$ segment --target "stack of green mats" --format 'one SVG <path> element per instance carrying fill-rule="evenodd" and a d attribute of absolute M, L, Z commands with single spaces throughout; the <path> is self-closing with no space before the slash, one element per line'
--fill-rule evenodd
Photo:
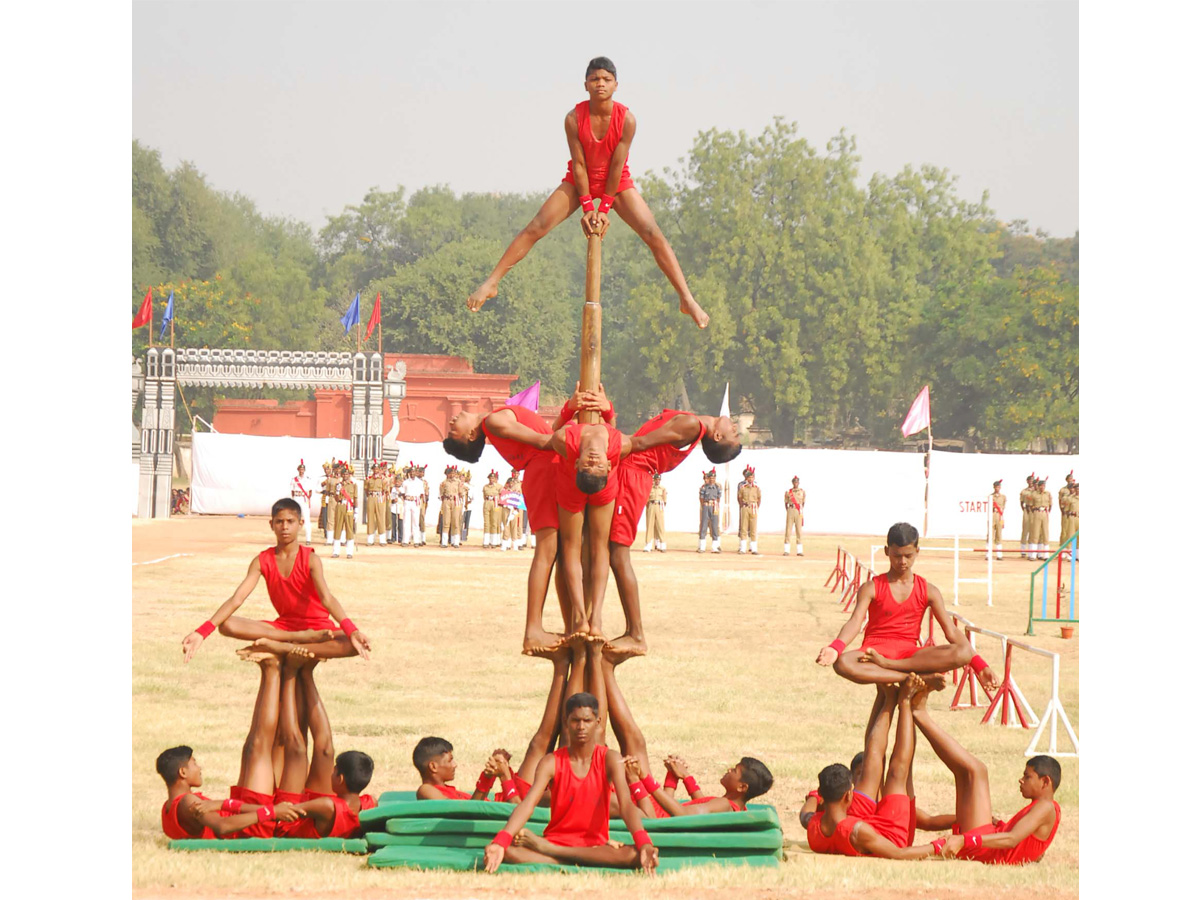
<path fill-rule="evenodd" d="M 381 795 L 379 807 L 361 813 L 360 819 L 371 854 L 367 863 L 373 867 L 469 870 L 483 869 L 483 850 L 515 808 L 514 804 L 480 801 L 419 801 L 404 799 L 402 792 L 387 792 Z M 659 871 L 670 871 L 701 865 L 743 865 L 777 867 L 782 856 L 782 833 L 777 813 L 771 805 L 750 804 L 748 811 L 642 820 L 659 850 Z M 504 865 L 500 871 L 527 872 L 575 872 L 585 867 L 546 864 Z M 526 827 L 540 835 L 549 820 L 549 809 L 538 806 Z M 632 844 L 632 839 L 620 818 L 610 821 L 610 839 Z M 630 870 L 586 867 L 586 871 L 626 872 Z"/>
<path fill-rule="evenodd" d="M 169 842 L 170 850 L 237 852 L 274 852 L 304 850 L 328 851 L 364 855 L 368 853 L 368 843 L 362 839 L 324 838 L 234 838 L 230 839 L 176 839 Z"/>

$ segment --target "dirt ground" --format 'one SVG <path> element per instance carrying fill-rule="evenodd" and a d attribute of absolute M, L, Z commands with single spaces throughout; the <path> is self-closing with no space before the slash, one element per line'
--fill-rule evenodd
<path fill-rule="evenodd" d="M 230 595 L 253 555 L 273 541 L 264 517 L 190 517 L 133 523 L 133 885 L 135 898 L 248 897 L 353 895 L 369 898 L 559 897 L 576 894 L 743 900 L 789 896 L 904 898 L 1078 897 L 1078 760 L 1065 757 L 1058 798 L 1064 813 L 1058 836 L 1041 864 L 1014 869 L 941 861 L 906 863 L 815 856 L 808 850 L 796 815 L 820 768 L 857 752 L 873 694 L 812 663 L 846 617 L 825 586 L 840 545 L 866 560 L 879 537 L 805 535 L 805 558 L 782 557 L 780 536 L 760 536 L 761 556 L 697 555 L 693 535 L 670 534 L 668 554 L 634 552 L 651 652 L 618 670 L 622 685 L 651 746 L 652 759 L 680 752 L 704 784 L 714 784 L 723 768 L 743 755 L 757 756 L 771 768 L 776 782 L 763 801 L 775 804 L 784 826 L 786 860 L 778 870 L 699 869 L 655 878 L 547 875 L 527 876 L 369 869 L 363 858 L 311 853 L 237 855 L 169 852 L 158 819 L 165 791 L 152 766 L 158 751 L 181 742 L 192 745 L 203 768 L 207 795 L 220 797 L 236 776 L 258 675 L 232 655 L 238 644 L 214 634 L 185 667 L 178 642 Z M 339 749 L 364 749 L 377 761 L 371 792 L 416 787 L 410 752 L 418 737 L 436 733 L 454 742 L 461 784 L 472 780 L 491 747 L 506 746 L 519 756 L 540 717 L 550 666 L 519 655 L 526 575 L 531 552 L 484 551 L 477 530 L 462 550 L 364 547 L 352 561 L 329 559 L 329 547 L 318 545 L 331 588 L 376 647 L 372 660 L 331 661 L 317 671 Z M 988 608 L 983 585 L 963 585 L 961 612 L 979 624 L 1061 654 L 1061 698 L 1079 733 L 1078 649 L 1081 633 L 1065 641 L 1054 626 L 1037 625 L 1035 637 L 1024 638 L 1032 567 L 1012 550 L 996 566 L 995 605 Z M 941 723 L 989 766 L 994 809 L 1006 817 L 1024 805 L 1015 787 L 1031 732 L 980 723 L 984 709 L 951 711 L 949 691 L 930 702 Z M 953 810 L 953 779 L 919 737 L 913 771 L 920 805 L 932 811 Z M 1018 654 L 1014 669 L 1021 690 L 1040 717 L 1049 697 L 1049 660 Z M 917 570 L 952 597 L 952 558 L 932 549 L 922 553 Z M 616 635 L 624 625 L 615 585 L 610 583 L 605 610 L 606 632 Z M 270 604 L 260 584 L 242 612 L 267 619 Z M 1000 667 L 998 644 L 981 638 L 979 651 Z M 964 578 L 984 574 L 981 558 L 962 563 Z M 547 605 L 546 625 L 560 625 L 553 596 Z"/>

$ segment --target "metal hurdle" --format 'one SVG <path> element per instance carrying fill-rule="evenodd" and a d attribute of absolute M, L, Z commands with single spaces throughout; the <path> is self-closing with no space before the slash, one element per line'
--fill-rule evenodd
<path fill-rule="evenodd" d="M 1042 656 L 1051 658 L 1052 664 L 1051 695 L 1039 725 L 1024 753 L 1029 756 L 1037 753 L 1036 746 L 1048 724 L 1050 725 L 1048 754 L 1053 756 L 1068 757 L 1079 757 L 1079 742 L 1059 697 L 1060 654 L 1032 646 L 1023 642 L 1013 640 L 1008 642 L 1008 657 L 1014 647 Z M 1057 746 L 1057 729 L 1060 719 L 1075 751 L 1073 752 L 1059 752 Z M 1010 668 L 1009 658 L 1006 656 L 1006 675 Z"/>
<path fill-rule="evenodd" d="M 1026 635 L 1034 635 L 1033 626 L 1034 622 L 1056 623 L 1064 625 L 1080 623 L 1076 610 L 1078 546 L 1078 532 L 1057 548 L 1030 576 L 1029 618 Z M 1057 560 L 1056 571 L 1055 611 L 1053 617 L 1048 617 L 1048 587 L 1049 575 L 1048 566 Z M 1035 618 L 1034 613 L 1036 583 L 1039 575 L 1042 576 L 1041 616 Z M 1069 585 L 1063 580 L 1063 561 L 1064 555 L 1069 561 Z M 1062 610 L 1064 595 L 1068 597 L 1068 618 L 1062 618 Z"/>

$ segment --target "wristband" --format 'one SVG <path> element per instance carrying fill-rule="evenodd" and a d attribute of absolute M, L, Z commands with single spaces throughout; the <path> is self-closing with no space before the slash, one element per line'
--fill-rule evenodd
<path fill-rule="evenodd" d="M 678 784 L 678 779 L 674 772 L 668 771 L 664 780 L 663 787 L 667 790 L 673 792 L 676 788 Z"/>
<path fill-rule="evenodd" d="M 640 850 L 641 847 L 647 845 L 653 845 L 650 837 L 644 828 L 632 834 L 633 840 L 636 848 Z"/>
<path fill-rule="evenodd" d="M 821 797 L 818 790 L 813 790 L 806 795 L 806 799 L 813 798 L 821 800 Z"/>
<path fill-rule="evenodd" d="M 238 814 L 243 806 L 243 800 L 230 798 L 223 801 L 221 806 L 221 810 L 233 814 Z"/>
<path fill-rule="evenodd" d="M 273 804 L 267 804 L 262 806 L 258 809 L 256 814 L 259 822 L 265 822 L 275 818 L 275 809 Z"/>
<path fill-rule="evenodd" d="M 344 634 L 348 637 L 354 632 L 358 630 L 358 628 L 348 617 L 343 619 L 342 619 L 339 625 Z"/>
<path fill-rule="evenodd" d="M 615 200 L 613 196 L 606 194 L 602 195 L 598 211 L 607 214 L 611 209 Z"/>
<path fill-rule="evenodd" d="M 519 795 L 513 778 L 509 778 L 501 782 L 502 802 L 512 802 L 510 798 Z"/>
<path fill-rule="evenodd" d="M 210 621 L 205 621 L 202 625 L 195 629 L 196 633 L 200 634 L 202 638 L 207 638 L 217 627 Z"/>
<path fill-rule="evenodd" d="M 584 195 L 579 198 L 580 204 L 584 211 L 590 212 L 594 210 L 594 198 L 590 195 Z"/>
<path fill-rule="evenodd" d="M 978 849 L 981 845 L 982 839 L 980 834 L 976 832 L 972 832 L 965 835 L 964 850 L 973 850 Z"/>
<path fill-rule="evenodd" d="M 652 794 L 656 791 L 660 789 L 661 785 L 656 782 L 652 775 L 647 775 L 642 779 L 642 784 L 648 794 Z"/>
<path fill-rule="evenodd" d="M 836 639 L 827 646 L 833 649 L 840 655 L 844 651 L 845 647 L 845 642 Z"/>
<path fill-rule="evenodd" d="M 970 661 L 970 666 L 977 676 L 979 674 L 989 666 L 984 659 L 980 655 L 976 654 Z"/>
<path fill-rule="evenodd" d="M 947 840 L 943 838 L 938 838 L 931 843 L 934 851 L 934 855 L 940 856 Z"/>
<path fill-rule="evenodd" d="M 694 776 L 688 775 L 684 780 L 685 787 L 689 795 L 693 797 L 700 793 L 700 788 Z"/>
<path fill-rule="evenodd" d="M 615 417 L 615 409 L 611 406 L 606 410 L 601 411 L 601 417 L 605 423 L 611 423 Z"/>
<path fill-rule="evenodd" d="M 512 843 L 513 839 L 513 835 L 505 830 L 502 830 L 496 834 L 491 842 L 507 849 Z"/>
<path fill-rule="evenodd" d="M 482 792 L 485 796 L 488 794 L 496 779 L 495 775 L 488 775 L 482 772 L 477 781 L 476 787 L 476 791 Z"/>
<path fill-rule="evenodd" d="M 634 782 L 630 787 L 631 796 L 635 803 L 646 797 L 647 793 L 645 788 L 642 782 Z"/>

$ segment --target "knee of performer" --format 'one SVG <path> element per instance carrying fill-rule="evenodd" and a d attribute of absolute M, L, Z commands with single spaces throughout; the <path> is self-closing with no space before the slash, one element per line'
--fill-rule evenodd
<path fill-rule="evenodd" d="M 523 230 L 523 235 L 535 241 L 539 240 L 549 233 L 550 228 L 549 223 L 537 215 Z"/>
<path fill-rule="evenodd" d="M 833 668 L 836 673 L 844 677 L 848 675 L 852 663 L 847 658 L 846 654 L 843 652 L 838 656 L 833 665 Z"/>
<path fill-rule="evenodd" d="M 974 650 L 969 643 L 964 642 L 960 644 L 956 644 L 954 650 L 954 661 L 957 666 L 964 666 L 970 663 L 975 654 Z"/>
<path fill-rule="evenodd" d="M 307 745 L 301 732 L 297 729 L 284 732 L 279 736 L 286 756 L 307 756 Z"/>
<path fill-rule="evenodd" d="M 227 620 L 218 627 L 218 633 L 228 637 L 233 636 L 231 626 L 229 620 Z"/>

